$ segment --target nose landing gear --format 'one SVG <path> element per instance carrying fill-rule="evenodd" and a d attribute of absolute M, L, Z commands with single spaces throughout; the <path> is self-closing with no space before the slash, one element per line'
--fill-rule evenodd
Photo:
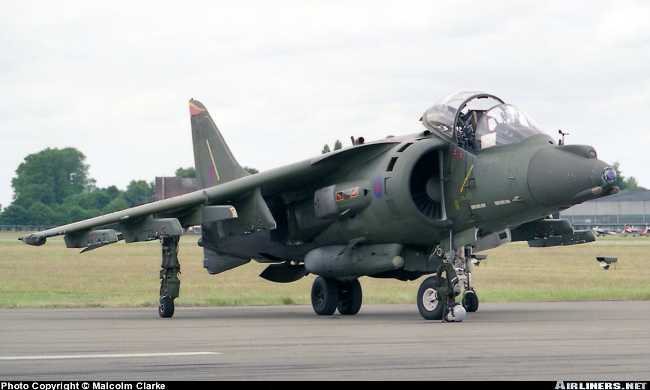
<path fill-rule="evenodd" d="M 471 261 L 474 257 L 469 246 L 455 253 L 447 254 L 446 258 L 442 259 L 441 265 L 435 275 L 428 278 L 423 281 L 418 291 L 417 300 L 418 309 L 423 318 L 427 320 L 441 320 L 451 322 L 461 322 L 465 317 L 466 312 L 477 312 L 479 304 L 478 296 L 471 284 Z M 463 291 L 461 305 L 457 304 L 454 298 L 461 294 L 461 285 Z"/>

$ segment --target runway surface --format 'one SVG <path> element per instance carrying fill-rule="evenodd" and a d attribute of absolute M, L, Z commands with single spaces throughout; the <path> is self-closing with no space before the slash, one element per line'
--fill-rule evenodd
<path fill-rule="evenodd" d="M 484 304 L 463 323 L 426 322 L 420 318 L 415 305 L 365 305 L 357 317 L 317 317 L 308 306 L 208 308 L 178 308 L 174 320 L 163 320 L 151 309 L 0 310 L 0 379 L 50 380 L 69 379 L 235 380 L 298 379 L 382 379 L 480 380 L 515 379 L 648 379 L 650 363 L 650 302 L 545 303 Z"/>

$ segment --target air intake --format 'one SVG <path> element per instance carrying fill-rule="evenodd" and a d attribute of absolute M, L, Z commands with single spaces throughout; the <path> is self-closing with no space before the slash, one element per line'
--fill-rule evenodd
<path fill-rule="evenodd" d="M 412 199 L 415 205 L 420 212 L 427 217 L 433 219 L 441 219 L 441 214 L 440 189 L 438 151 L 431 151 L 422 156 L 415 165 L 411 174 L 410 183 L 410 190 Z"/>

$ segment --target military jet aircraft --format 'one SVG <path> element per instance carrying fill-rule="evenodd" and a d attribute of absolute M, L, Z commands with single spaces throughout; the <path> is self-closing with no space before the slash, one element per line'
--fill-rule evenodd
<path fill-rule="evenodd" d="M 462 304 L 469 313 L 478 309 L 478 297 L 471 283 L 472 265 L 485 258 L 480 252 L 513 241 L 528 241 L 531 246 L 571 245 L 595 240 L 592 231 L 575 231 L 567 221 L 547 217 L 580 202 L 615 193 L 616 172 L 598 157 L 592 146 L 557 144 L 520 110 L 491 94 L 480 92 L 460 92 L 427 109 L 419 120 L 424 127 L 411 134 L 365 142 L 359 136 L 352 146 L 292 164 L 249 175 L 236 160 L 204 105 L 193 99 L 189 103 L 196 173 L 202 188 L 197 191 L 27 235 L 20 239 L 30 245 L 44 245 L 49 237 L 63 235 L 67 247 L 91 250 L 123 240 L 128 243 L 160 239 L 162 254 L 159 316 L 172 317 L 180 288 L 178 242 L 185 229 L 199 224 L 203 229 L 197 244 L 203 248 L 203 264 L 209 274 L 218 274 L 252 261 L 270 263 L 260 276 L 271 281 L 283 283 L 295 281 L 310 273 L 317 275 L 311 290 L 312 307 L 318 315 L 354 315 L 361 309 L 362 293 L 358 279 L 362 276 L 408 280 L 434 274 L 423 281 L 416 298 L 419 311 L 425 319 L 442 319 L 448 302 L 442 291 L 446 283 L 453 284 L 453 300 L 462 293 Z M 442 277 L 443 264 L 453 265 L 453 272 Z"/>

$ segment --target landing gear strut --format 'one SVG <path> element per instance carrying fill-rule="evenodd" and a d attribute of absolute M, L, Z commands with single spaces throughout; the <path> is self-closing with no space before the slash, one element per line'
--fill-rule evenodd
<path fill-rule="evenodd" d="M 343 315 L 354 315 L 358 313 L 362 304 L 362 288 L 357 278 L 351 281 L 338 281 L 334 279 L 319 276 L 314 281 L 311 292 L 311 300 L 314 311 L 319 315 L 332 315 L 338 309 L 339 313 Z"/>
<path fill-rule="evenodd" d="M 478 258 L 472 252 L 472 247 L 464 247 L 463 252 L 464 256 L 459 259 L 458 266 L 459 266 L 456 270 L 463 283 L 463 290 L 462 305 L 467 312 L 477 312 L 479 305 L 479 299 L 475 289 L 471 286 L 472 272 L 472 260 Z M 484 259 L 486 257 L 480 256 Z"/>
<path fill-rule="evenodd" d="M 180 279 L 177 277 L 180 272 L 180 264 L 178 260 L 178 248 L 179 236 L 164 236 L 161 238 L 162 250 L 162 259 L 160 275 L 161 284 L 160 287 L 160 304 L 158 310 L 159 316 L 163 318 L 169 318 L 173 316 L 174 312 L 174 299 L 179 296 L 180 286 Z"/>

